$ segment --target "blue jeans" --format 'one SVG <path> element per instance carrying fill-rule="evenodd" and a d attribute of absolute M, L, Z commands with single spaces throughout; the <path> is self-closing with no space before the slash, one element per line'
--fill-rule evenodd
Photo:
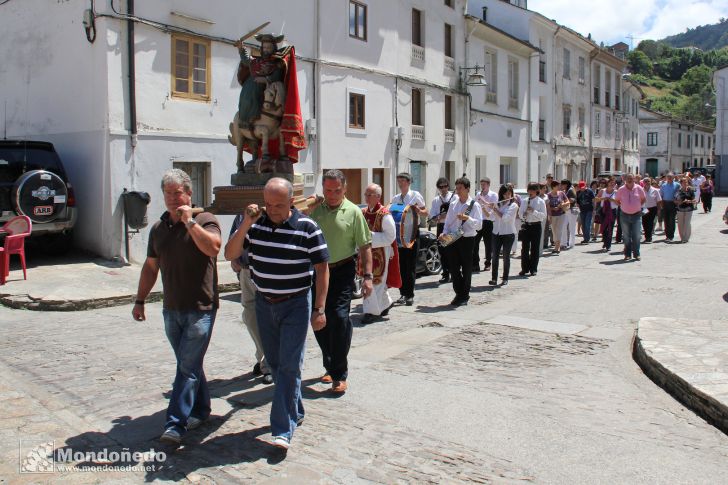
<path fill-rule="evenodd" d="M 174 351 L 177 363 L 176 375 L 167 412 L 165 428 L 169 429 L 173 427 L 182 434 L 186 428 L 188 417 L 193 416 L 203 420 L 208 418 L 211 412 L 209 391 L 203 368 L 203 360 L 209 344 L 217 310 L 205 311 L 176 311 L 163 309 L 166 335 Z"/>
<path fill-rule="evenodd" d="M 590 240 L 592 224 L 593 212 L 592 210 L 586 211 L 582 210 L 579 215 L 581 222 L 582 226 L 583 240 L 585 242 L 589 242 Z"/>
<path fill-rule="evenodd" d="M 271 430 L 272 436 L 282 436 L 290 440 L 296 427 L 297 420 L 304 418 L 304 409 L 301 396 L 301 374 L 305 349 L 306 338 L 310 322 L 311 310 L 311 291 L 278 303 L 270 303 L 260 294 L 256 295 L 256 312 L 259 332 L 266 360 L 270 368 L 275 385 L 274 394 L 270 414 Z"/>
<path fill-rule="evenodd" d="M 641 229 L 642 213 L 638 212 L 634 214 L 628 214 L 620 211 L 620 222 L 624 244 L 624 255 L 628 257 L 632 256 L 636 257 L 640 257 L 640 249 Z"/>

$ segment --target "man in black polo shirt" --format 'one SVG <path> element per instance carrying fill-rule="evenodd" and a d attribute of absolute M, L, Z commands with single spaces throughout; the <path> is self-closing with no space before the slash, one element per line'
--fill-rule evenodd
<path fill-rule="evenodd" d="M 328 248 L 321 231 L 316 223 L 293 208 L 293 187 L 286 179 L 272 177 L 264 188 L 265 211 L 261 212 L 255 203 L 247 207 L 244 221 L 225 246 L 225 256 L 229 261 L 238 258 L 242 253 L 244 244 L 248 248 L 252 278 L 257 290 L 256 311 L 259 331 L 266 359 L 271 369 L 275 386 L 270 416 L 273 445 L 282 449 L 288 449 L 294 431 L 305 415 L 301 397 L 301 371 L 309 322 L 315 332 L 327 326 L 324 310 L 328 288 Z M 313 310 L 311 310 L 311 290 L 315 268 L 316 290 Z"/>
<path fill-rule="evenodd" d="M 203 362 L 219 305 L 216 258 L 221 246 L 221 235 L 218 221 L 212 214 L 204 212 L 193 218 L 191 208 L 191 178 L 179 168 L 166 172 L 161 183 L 167 210 L 150 230 L 147 255 L 141 274 L 133 314 L 134 320 L 145 321 L 144 301 L 154 285 L 161 269 L 163 286 L 163 313 L 166 334 L 173 348 L 177 361 L 177 370 L 167 412 L 166 430 L 159 440 L 178 445 L 185 431 L 195 427 L 210 416 L 210 396 L 203 368 Z"/>

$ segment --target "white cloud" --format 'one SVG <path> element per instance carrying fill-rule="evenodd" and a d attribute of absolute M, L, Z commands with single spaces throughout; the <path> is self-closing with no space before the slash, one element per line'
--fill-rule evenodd
<path fill-rule="evenodd" d="M 728 0 L 621 0 L 617 2 L 613 0 L 592 0 L 588 1 L 564 0 L 531 0 L 528 4 L 529 9 L 536 11 L 586 36 L 590 32 L 595 41 L 610 44 L 620 41 L 631 42 L 626 38 L 632 34 L 635 38 L 635 46 L 641 38 L 660 39 L 670 35 L 684 32 L 686 28 L 715 23 L 722 17 L 728 17 Z"/>

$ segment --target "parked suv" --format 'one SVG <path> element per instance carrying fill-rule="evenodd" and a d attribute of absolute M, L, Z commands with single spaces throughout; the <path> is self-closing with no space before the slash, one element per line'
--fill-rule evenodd
<path fill-rule="evenodd" d="M 58 254 L 67 251 L 72 246 L 72 233 L 77 217 L 74 193 L 59 156 L 51 143 L 45 142 L 18 140 L 0 140 L 0 225 L 17 215 L 27 215 L 32 221 L 31 240 L 47 252 Z"/>
<path fill-rule="evenodd" d="M 615 178 L 617 185 L 622 186 L 624 173 L 621 171 L 608 171 L 606 172 L 602 172 L 597 175 L 597 180 L 605 179 L 609 179 L 611 177 Z"/>

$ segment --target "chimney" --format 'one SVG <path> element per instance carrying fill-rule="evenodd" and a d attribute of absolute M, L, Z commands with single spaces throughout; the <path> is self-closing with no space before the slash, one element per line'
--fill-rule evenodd
<path fill-rule="evenodd" d="M 488 8 L 487 6 L 483 6 L 482 9 L 482 20 L 487 23 L 487 12 Z"/>

